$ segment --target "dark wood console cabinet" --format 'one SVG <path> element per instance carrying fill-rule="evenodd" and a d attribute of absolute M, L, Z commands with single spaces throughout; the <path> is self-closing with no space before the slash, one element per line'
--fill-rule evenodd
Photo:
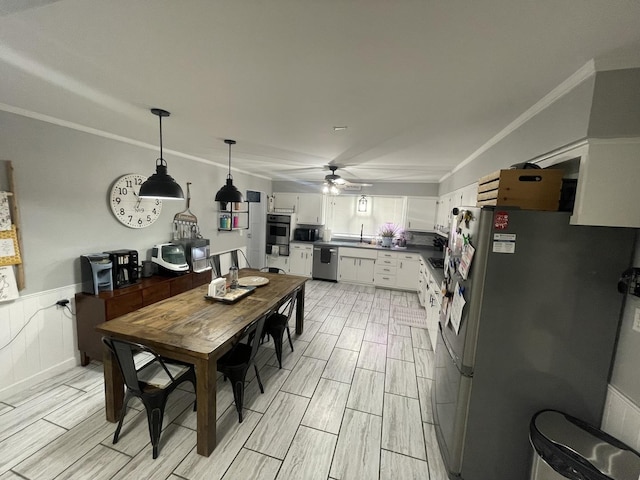
<path fill-rule="evenodd" d="M 212 278 L 210 270 L 202 273 L 194 273 L 190 272 L 183 275 L 172 277 L 155 276 L 143 279 L 134 285 L 110 291 L 101 292 L 97 295 L 78 292 L 75 296 L 78 345 L 81 355 L 81 363 L 84 367 L 89 363 L 91 358 L 102 360 L 103 348 L 101 336 L 95 329 L 96 325 L 115 318 L 143 307 L 192 289 L 201 285 L 208 284 Z"/>

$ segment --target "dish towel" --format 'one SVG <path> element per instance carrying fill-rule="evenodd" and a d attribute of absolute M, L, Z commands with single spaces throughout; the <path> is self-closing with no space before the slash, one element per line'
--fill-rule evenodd
<path fill-rule="evenodd" d="M 321 263 L 330 263 L 331 261 L 331 248 L 321 248 L 321 253 L 320 257 Z"/>

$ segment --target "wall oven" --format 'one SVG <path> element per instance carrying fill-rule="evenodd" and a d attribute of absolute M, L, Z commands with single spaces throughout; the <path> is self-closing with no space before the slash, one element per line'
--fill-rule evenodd
<path fill-rule="evenodd" d="M 291 237 L 292 225 L 292 215 L 274 214 L 268 214 L 267 217 L 266 229 L 267 233 L 266 238 L 266 254 L 273 254 L 277 252 L 278 255 L 285 256 L 289 256 L 289 246 Z"/>

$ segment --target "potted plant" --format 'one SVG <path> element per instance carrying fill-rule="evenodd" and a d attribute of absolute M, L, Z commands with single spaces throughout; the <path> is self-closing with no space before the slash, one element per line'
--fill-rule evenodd
<path fill-rule="evenodd" d="M 378 232 L 382 239 L 382 247 L 392 247 L 392 242 L 395 237 L 402 232 L 402 229 L 398 226 L 392 223 L 385 223 L 380 227 Z"/>

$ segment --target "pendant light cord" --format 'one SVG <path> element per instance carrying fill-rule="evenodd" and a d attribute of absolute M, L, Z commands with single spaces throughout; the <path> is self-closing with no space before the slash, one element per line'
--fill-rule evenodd
<path fill-rule="evenodd" d="M 231 143 L 229 143 L 229 168 L 228 177 L 226 178 L 232 179 L 231 172 Z"/>
<path fill-rule="evenodd" d="M 158 115 L 159 119 L 159 124 L 160 150 L 160 160 L 163 160 L 163 150 L 162 131 L 162 115 Z"/>

